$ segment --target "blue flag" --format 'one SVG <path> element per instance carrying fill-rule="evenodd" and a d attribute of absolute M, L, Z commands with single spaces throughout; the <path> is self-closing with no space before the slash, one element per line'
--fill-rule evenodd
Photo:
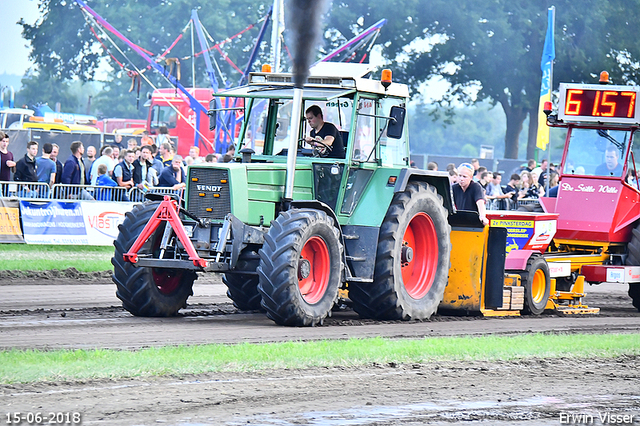
<path fill-rule="evenodd" d="M 537 147 L 544 150 L 549 142 L 549 129 L 546 123 L 546 114 L 544 114 L 544 102 L 551 101 L 552 77 L 552 65 L 555 58 L 554 26 L 555 18 L 555 7 L 553 6 L 548 9 L 548 24 L 541 62 L 542 77 L 538 117 Z"/>

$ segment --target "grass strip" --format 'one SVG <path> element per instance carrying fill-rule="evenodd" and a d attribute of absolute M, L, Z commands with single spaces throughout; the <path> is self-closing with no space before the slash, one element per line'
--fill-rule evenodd
<path fill-rule="evenodd" d="M 42 271 L 51 270 L 63 270 L 71 267 L 83 272 L 91 272 L 113 270 L 110 261 L 115 249 L 110 246 L 37 245 L 17 244 L 0 244 L 0 270 Z"/>
<path fill-rule="evenodd" d="M 113 379 L 170 375 L 180 375 L 230 371 L 254 371 L 270 369 L 299 369 L 313 367 L 361 366 L 376 363 L 425 363 L 444 360 L 492 361 L 517 359 L 570 357 L 577 358 L 596 357 L 607 358 L 625 355 L 640 355 L 640 334 L 570 335 L 533 334 L 517 336 L 452 337 L 396 340 L 383 338 L 256 344 L 247 343 L 232 345 L 224 344 L 152 348 L 134 351 L 114 350 L 58 350 L 54 351 L 12 350 L 0 352 L 0 384 L 109 378 Z"/>

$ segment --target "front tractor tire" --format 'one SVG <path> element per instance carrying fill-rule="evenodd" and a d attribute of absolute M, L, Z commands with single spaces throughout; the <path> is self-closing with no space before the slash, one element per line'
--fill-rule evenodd
<path fill-rule="evenodd" d="M 434 187 L 423 182 L 410 182 L 405 191 L 395 194 L 380 229 L 377 250 L 373 283 L 349 283 L 349 293 L 354 309 L 361 317 L 388 320 L 428 319 L 437 309 L 443 297 L 448 278 L 451 248 L 450 235 L 451 228 L 447 219 L 448 215 L 441 198 L 437 193 Z"/>
<path fill-rule="evenodd" d="M 176 315 L 180 308 L 186 307 L 186 301 L 192 293 L 193 282 L 197 279 L 197 274 L 190 270 L 137 267 L 123 259 L 123 255 L 128 252 L 160 203 L 147 203 L 134 206 L 133 210 L 127 213 L 124 222 L 119 225 L 119 235 L 114 242 L 115 250 L 114 255 L 111 261 L 114 267 L 112 278 L 117 287 L 116 295 L 122 302 L 125 309 L 135 316 L 152 317 L 164 317 Z M 141 249 L 140 253 L 153 253 L 154 258 L 159 258 L 159 247 L 165 226 L 163 222 Z"/>
<path fill-rule="evenodd" d="M 262 306 L 270 319 L 281 325 L 292 326 L 314 326 L 320 324 L 330 313 L 337 298 L 342 279 L 343 265 L 343 250 L 338 229 L 332 218 L 322 211 L 310 209 L 295 209 L 281 213 L 272 223 L 260 253 L 260 262 L 258 268 L 259 284 L 258 289 L 262 297 Z"/>

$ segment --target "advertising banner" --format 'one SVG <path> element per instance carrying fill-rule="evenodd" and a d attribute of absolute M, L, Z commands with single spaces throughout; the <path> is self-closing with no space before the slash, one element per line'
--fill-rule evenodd
<path fill-rule="evenodd" d="M 11 201 L 6 199 L 0 198 L 0 243 L 24 243 L 24 240 L 20 224 L 20 217 L 19 204 L 17 200 Z"/>
<path fill-rule="evenodd" d="M 134 203 L 108 203 L 87 201 L 75 202 L 36 202 L 20 201 L 20 207 L 24 230 L 24 239 L 26 243 L 35 244 L 99 245 L 112 245 L 118 233 L 118 226 L 124 219 L 125 213 L 133 208 Z"/>
<path fill-rule="evenodd" d="M 73 244 L 84 245 L 89 244 L 80 202 L 38 202 L 20 201 L 20 207 L 24 231 L 24 238 L 26 243 L 39 244 Z"/>
<path fill-rule="evenodd" d="M 131 211 L 135 203 L 116 202 L 110 203 L 87 201 L 80 202 L 83 212 L 88 240 L 90 245 L 113 245 L 113 241 L 118 237 L 118 225 L 124 221 L 126 212 Z"/>

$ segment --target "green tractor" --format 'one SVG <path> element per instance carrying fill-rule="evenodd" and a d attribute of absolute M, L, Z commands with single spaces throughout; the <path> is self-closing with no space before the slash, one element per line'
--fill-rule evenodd
<path fill-rule="evenodd" d="M 361 317 L 385 320 L 427 319 L 437 310 L 447 284 L 451 247 L 448 217 L 454 210 L 448 174 L 410 168 L 406 109 L 409 93 L 406 85 L 372 79 L 370 69 L 360 66 L 337 68 L 337 75 L 311 75 L 303 89 L 293 87 L 292 74 L 252 73 L 247 85 L 216 94 L 233 102 L 244 121 L 237 137 L 238 154 L 231 163 L 203 163 L 189 166 L 184 200 L 177 196 L 148 201 L 128 213 L 115 243 L 113 279 L 125 309 L 137 316 L 172 316 L 185 306 L 198 272 L 222 272 L 228 295 L 239 310 L 262 310 L 279 325 L 310 326 L 321 324 L 340 300 L 348 302 Z M 310 147 L 303 140 L 309 130 L 304 113 L 312 104 L 321 107 L 325 122 L 331 122 L 339 129 L 345 145 L 346 158 L 328 158 L 324 146 Z"/>

